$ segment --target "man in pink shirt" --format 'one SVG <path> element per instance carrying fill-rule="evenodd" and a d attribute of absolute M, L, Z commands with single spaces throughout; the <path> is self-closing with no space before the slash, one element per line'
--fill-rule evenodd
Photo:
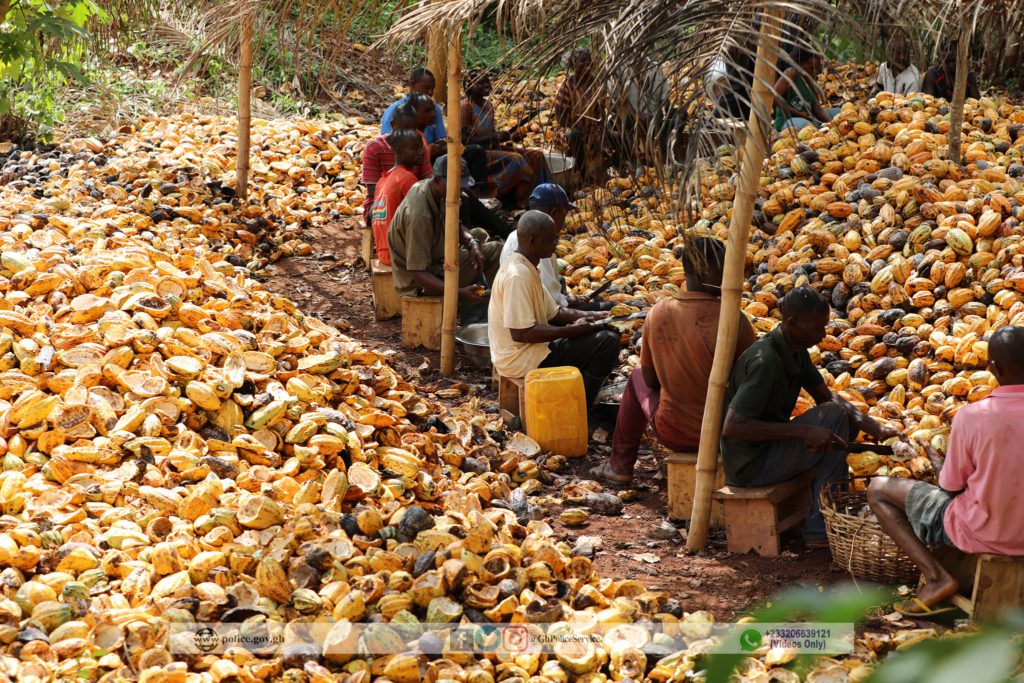
<path fill-rule="evenodd" d="M 924 582 L 917 594 L 917 599 L 929 608 L 956 594 L 958 583 L 929 551 L 929 547 L 950 545 L 967 554 L 986 553 L 1015 556 L 1024 555 L 1024 498 L 1020 492 L 1020 480 L 1024 467 L 1024 373 L 1024 326 L 1006 326 L 994 332 L 988 342 L 989 368 L 1000 384 L 988 397 L 958 410 L 952 424 L 947 455 L 944 462 L 935 451 L 925 447 L 938 475 L 938 485 L 904 479 L 881 477 L 873 479 L 868 489 L 868 501 L 880 524 L 922 572 Z"/>

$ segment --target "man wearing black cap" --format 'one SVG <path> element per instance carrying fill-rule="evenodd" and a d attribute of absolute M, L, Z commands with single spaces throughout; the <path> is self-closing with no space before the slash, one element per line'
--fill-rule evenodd
<path fill-rule="evenodd" d="M 572 308 L 591 311 L 608 310 L 615 304 L 611 302 L 591 301 L 585 298 L 571 296 L 566 293 L 563 280 L 560 275 L 556 256 L 553 253 L 550 257 L 541 259 L 538 269 L 543 286 L 560 307 Z M 536 186 L 529 198 L 529 209 L 543 212 L 553 218 L 558 236 L 562 234 L 568 212 L 577 208 L 570 200 L 564 188 L 555 183 L 543 183 Z M 507 238 L 501 253 L 501 264 L 506 263 L 519 246 L 517 232 L 513 231 Z"/>
<path fill-rule="evenodd" d="M 392 273 L 396 289 L 401 296 L 439 296 L 443 294 L 444 256 L 444 204 L 447 188 L 447 168 L 448 156 L 444 155 L 435 162 L 433 178 L 420 181 L 411 188 L 392 219 L 388 232 L 388 239 L 392 260 Z M 460 222 L 460 256 L 459 299 L 463 304 L 486 305 L 487 299 L 480 296 L 473 287 L 481 270 L 491 282 L 498 270 L 501 242 L 480 242 L 487 237 L 483 230 L 471 231 Z M 461 187 L 467 191 L 475 184 L 464 159 L 460 159 L 461 171 Z"/>

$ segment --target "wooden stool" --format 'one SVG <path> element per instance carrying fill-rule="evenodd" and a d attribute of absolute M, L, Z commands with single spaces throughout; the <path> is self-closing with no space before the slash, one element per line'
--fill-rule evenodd
<path fill-rule="evenodd" d="M 402 305 L 401 298 L 394 287 L 391 266 L 382 263 L 377 259 L 372 260 L 371 281 L 375 318 L 379 321 L 386 320 L 402 313 Z"/>
<path fill-rule="evenodd" d="M 373 254 L 373 236 L 372 229 L 364 223 L 362 230 L 362 237 L 360 250 L 360 254 L 364 261 L 368 269 L 372 272 Z"/>
<path fill-rule="evenodd" d="M 688 521 L 691 517 L 696 478 L 697 453 L 688 453 L 672 452 L 666 457 L 668 498 L 668 519 L 675 521 Z M 724 506 L 719 500 L 713 500 L 711 505 L 710 528 L 724 528 Z M 724 473 L 720 454 L 718 460 L 718 467 L 714 482 L 714 489 L 724 488 Z"/>
<path fill-rule="evenodd" d="M 442 309 L 443 301 L 442 297 L 424 297 L 402 296 L 401 301 L 402 329 L 402 348 L 414 348 L 421 346 L 429 350 L 439 350 L 441 345 Z"/>
<path fill-rule="evenodd" d="M 770 486 L 749 488 L 724 486 L 713 494 L 713 499 L 723 502 L 728 551 L 742 554 L 752 550 L 764 557 L 777 557 L 781 551 L 780 536 L 782 532 L 803 522 L 811 505 L 811 487 L 814 477 L 813 469 L 794 479 Z"/>
<path fill-rule="evenodd" d="M 498 397 L 499 407 L 519 417 L 525 430 L 525 382 L 524 378 L 510 378 L 498 375 Z"/>
<path fill-rule="evenodd" d="M 961 593 L 952 597 L 951 601 L 970 616 L 971 621 L 992 621 L 1004 610 L 1024 608 L 1024 557 L 1014 557 L 989 554 L 965 554 L 954 548 L 945 547 L 934 551 L 940 562 L 959 582 Z"/>

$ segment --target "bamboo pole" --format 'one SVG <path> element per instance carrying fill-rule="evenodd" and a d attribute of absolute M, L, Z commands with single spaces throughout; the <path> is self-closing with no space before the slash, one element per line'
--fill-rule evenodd
<path fill-rule="evenodd" d="M 948 134 L 949 150 L 949 158 L 954 163 L 959 164 L 961 160 L 962 127 L 964 118 L 964 109 L 969 68 L 969 53 L 971 34 L 968 10 L 961 5 L 960 10 L 960 35 L 959 35 L 953 98 L 950 123 L 950 129 Z"/>
<path fill-rule="evenodd" d="M 782 9 L 773 9 L 765 12 L 761 25 L 752 88 L 752 106 L 748 125 L 749 131 L 740 163 L 741 169 L 729 230 L 722 285 L 722 291 L 716 346 L 704 412 L 696 471 L 696 477 L 687 547 L 692 552 L 702 550 L 706 543 L 710 516 L 712 491 L 717 469 L 726 392 L 736 345 L 746 252 L 755 197 L 758 191 L 761 168 L 770 136 L 769 126 L 776 60 L 781 26 Z"/>
<path fill-rule="evenodd" d="M 248 194 L 248 179 L 250 164 L 251 105 L 251 80 L 253 57 L 253 21 L 251 12 L 247 12 L 242 18 L 240 42 L 240 64 L 238 88 L 237 142 L 236 161 L 236 195 L 244 201 Z"/>
<path fill-rule="evenodd" d="M 459 212 L 461 196 L 460 183 L 460 167 L 462 150 L 460 93 L 461 89 L 461 26 L 454 26 L 451 31 L 448 55 L 448 105 L 447 109 L 448 147 L 447 186 L 445 228 L 444 297 L 443 301 L 440 370 L 442 375 L 449 376 L 453 374 L 455 363 L 455 334 L 457 317 L 460 265 L 459 242 Z"/>

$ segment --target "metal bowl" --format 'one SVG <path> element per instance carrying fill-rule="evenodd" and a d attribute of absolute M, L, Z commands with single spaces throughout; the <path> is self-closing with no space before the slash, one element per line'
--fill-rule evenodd
<path fill-rule="evenodd" d="M 600 390 L 595 400 L 596 403 L 602 405 L 620 405 L 627 382 L 625 380 L 607 384 Z"/>
<path fill-rule="evenodd" d="M 462 347 L 463 352 L 478 369 L 485 370 L 490 370 L 492 366 L 490 354 L 487 323 L 476 323 L 459 328 L 456 332 L 456 339 Z"/>

